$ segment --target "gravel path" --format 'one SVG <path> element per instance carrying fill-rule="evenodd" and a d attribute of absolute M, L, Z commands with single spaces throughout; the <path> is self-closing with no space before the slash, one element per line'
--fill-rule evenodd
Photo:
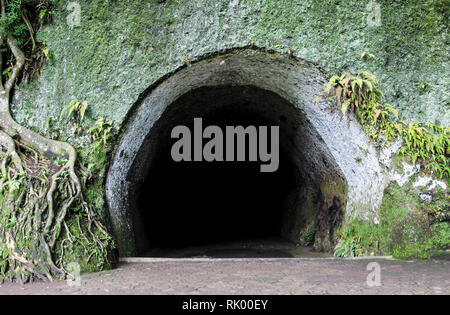
<path fill-rule="evenodd" d="M 0 287 L 0 294 L 190 294 L 243 294 L 248 295 L 283 294 L 450 294 L 450 262 L 444 261 L 407 262 L 377 259 L 350 260 L 330 259 L 303 259 L 279 258 L 277 259 L 208 259 L 188 260 L 172 259 L 158 260 L 136 263 L 121 263 L 117 269 L 81 276 L 81 286 L 70 286 L 64 281 L 50 283 L 39 282 L 23 285 L 11 283 L 3 283 Z M 380 267 L 380 286 L 368 286 L 366 279 L 373 269 L 367 271 L 367 265 L 371 262 L 377 262 Z"/>

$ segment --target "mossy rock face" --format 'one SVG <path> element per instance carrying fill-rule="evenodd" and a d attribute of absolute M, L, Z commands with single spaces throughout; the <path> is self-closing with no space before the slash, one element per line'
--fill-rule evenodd
<path fill-rule="evenodd" d="M 71 100 L 85 100 L 89 103 L 85 124 L 93 123 L 99 116 L 106 116 L 120 126 L 157 83 L 190 64 L 216 54 L 248 46 L 275 52 L 308 62 L 326 73 L 333 73 L 369 71 L 377 76 L 388 101 L 397 109 L 403 119 L 427 122 L 439 121 L 443 125 L 449 126 L 450 114 L 448 106 L 449 66 L 446 53 L 448 9 L 443 1 L 432 0 L 420 1 L 409 0 L 396 3 L 380 0 L 380 26 L 370 26 L 367 19 L 372 10 L 367 7 L 368 1 L 348 0 L 293 1 L 289 0 L 219 0 L 117 1 L 87 0 L 79 1 L 81 22 L 79 26 L 70 27 L 67 22 L 68 15 L 73 13 L 73 9 L 67 10 L 68 1 L 54 0 L 53 23 L 40 30 L 37 39 L 45 44 L 51 54 L 39 78 L 28 84 L 22 84 L 16 89 L 12 109 L 14 117 L 22 124 L 43 129 L 48 118 L 53 118 L 54 127 L 61 127 L 64 123 L 59 120 L 61 111 Z M 349 182 L 349 188 L 339 182 L 340 191 L 335 193 L 333 186 L 320 186 L 322 193 L 331 198 L 325 200 L 321 211 L 325 212 L 351 205 L 354 200 L 365 199 L 367 204 L 354 205 L 354 218 L 370 219 L 381 201 L 381 193 L 372 199 L 361 197 L 361 187 L 382 186 L 384 180 L 378 171 L 369 174 L 369 169 L 364 166 L 373 164 L 366 155 L 357 155 L 352 151 L 347 164 L 343 165 L 348 173 L 353 170 L 355 182 Z M 323 227 L 317 231 L 313 229 L 300 237 L 309 244 L 314 233 L 332 233 L 319 239 L 331 240 L 326 244 L 315 244 L 318 249 L 331 250 L 341 217 L 338 213 L 339 222 L 313 222 Z M 399 210 L 402 206 L 401 202 L 389 206 L 384 203 L 397 200 L 387 193 L 380 211 L 382 221 L 384 208 Z M 366 243 L 361 248 L 380 248 L 379 244 L 371 243 L 372 229 L 364 229 Z M 95 270 L 95 260 L 91 266 L 86 263 L 85 270 Z M 102 185 L 94 193 L 103 198 Z M 381 237 L 383 231 L 375 227 L 377 237 Z M 369 58 L 361 58 L 363 53 L 374 54 Z M 70 262 L 76 255 L 65 259 Z M 376 195 L 367 190 L 367 195 Z M 126 152 L 123 159 L 129 159 Z"/>
<path fill-rule="evenodd" d="M 421 259 L 431 257 L 436 251 L 450 249 L 450 224 L 449 217 L 450 213 L 448 189 L 436 188 L 432 193 L 432 200 L 423 201 L 420 197 L 424 190 L 414 186 L 415 176 L 410 182 L 401 187 L 393 181 L 386 189 L 379 211 L 378 223 L 350 218 L 344 223 L 339 233 L 340 241 L 334 253 L 339 256 L 382 255 L 392 255 L 396 258 L 405 259 L 410 258 Z"/>
<path fill-rule="evenodd" d="M 433 250 L 440 249 L 448 249 L 450 246 L 450 224 L 449 220 L 450 210 L 448 199 L 448 189 L 437 188 L 430 193 L 434 197 L 429 200 L 422 200 L 420 196 L 423 194 L 422 189 L 418 187 L 414 187 L 414 180 L 402 187 L 400 187 L 394 182 L 387 190 L 382 204 L 380 208 L 380 212 L 384 222 L 380 223 L 386 227 L 390 226 L 388 235 L 390 242 L 386 244 L 386 250 L 395 257 L 400 258 L 427 258 L 431 256 Z"/>
<path fill-rule="evenodd" d="M 348 1 L 330 0 L 312 1 L 210 0 L 186 1 L 181 0 L 161 1 L 79 1 L 81 12 L 81 26 L 69 27 L 67 19 L 74 9 L 67 10 L 67 1 L 54 0 L 53 23 L 40 31 L 38 39 L 46 44 L 51 55 L 40 78 L 36 82 L 20 86 L 14 100 L 14 113 L 19 122 L 43 128 L 46 117 L 57 118 L 63 107 L 73 99 L 89 101 L 88 120 L 103 115 L 121 124 L 134 103 L 145 90 L 159 79 L 189 62 L 219 51 L 251 45 L 293 55 L 311 62 L 330 73 L 371 71 L 379 78 L 387 99 L 400 111 L 401 116 L 407 120 L 430 122 L 437 120 L 447 126 L 450 121 L 450 112 L 448 108 L 449 65 L 446 61 L 445 39 L 448 33 L 445 23 L 448 19 L 448 9 L 444 1 L 380 1 L 380 26 L 367 23 L 373 9 L 367 7 L 368 1 Z M 360 58 L 364 52 L 374 54 L 373 58 Z"/>

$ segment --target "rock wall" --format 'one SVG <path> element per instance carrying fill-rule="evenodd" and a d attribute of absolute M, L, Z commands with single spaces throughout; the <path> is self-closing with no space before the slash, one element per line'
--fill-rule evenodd
<path fill-rule="evenodd" d="M 379 1 L 375 2 L 352 0 L 348 1 L 332 0 L 309 1 L 275 0 L 210 0 L 124 1 L 110 0 L 74 1 L 80 5 L 80 22 L 77 27 L 74 5 L 68 11 L 68 1 L 55 1 L 54 22 L 39 32 L 38 40 L 46 44 L 51 55 L 40 78 L 33 83 L 20 85 L 14 100 L 14 114 L 20 122 L 42 128 L 47 117 L 58 118 L 62 107 L 73 99 L 89 101 L 89 117 L 93 119 L 102 115 L 121 123 L 133 105 L 149 86 L 189 62 L 220 51 L 251 45 L 283 53 L 290 53 L 311 63 L 331 74 L 367 70 L 376 74 L 389 102 L 398 109 L 403 118 L 429 122 L 439 121 L 449 126 L 450 114 L 448 103 L 449 86 L 448 39 L 448 2 L 432 0 Z M 366 62 L 360 57 L 365 52 L 375 56 Z"/>
<path fill-rule="evenodd" d="M 345 206 L 346 215 L 367 219 L 377 219 L 377 213 L 388 178 L 378 160 L 378 154 L 354 119 L 347 125 L 312 101 L 329 75 L 350 72 L 370 71 L 377 76 L 388 101 L 397 109 L 403 119 L 439 123 L 448 126 L 450 122 L 449 95 L 448 30 L 446 26 L 449 11 L 445 1 L 355 1 L 326 0 L 314 1 L 270 0 L 219 0 L 115 1 L 78 1 L 80 24 L 73 18 L 78 11 L 66 1 L 54 1 L 54 22 L 39 31 L 38 40 L 45 43 L 50 55 L 40 76 L 32 83 L 18 85 L 13 102 L 13 114 L 20 123 L 42 129 L 50 116 L 58 127 L 61 109 L 72 100 L 86 100 L 89 104 L 86 119 L 89 123 L 104 115 L 122 127 L 122 139 L 128 137 L 129 142 L 118 146 L 108 179 L 107 190 L 112 214 L 116 216 L 116 227 L 125 239 L 133 229 L 127 212 L 129 208 L 127 174 L 142 143 L 149 133 L 150 126 L 145 126 L 146 118 L 155 121 L 175 98 L 195 87 L 207 86 L 213 83 L 250 84 L 275 92 L 302 110 L 306 118 L 301 122 L 307 122 L 318 135 L 310 144 L 319 148 L 317 152 L 311 148 L 311 161 L 323 153 L 338 174 L 317 183 L 320 207 L 317 220 L 324 231 L 335 223 L 329 221 L 330 212 Z M 173 80 L 201 63 L 209 64 L 194 83 L 186 75 L 179 85 Z M 220 67 L 220 58 L 228 58 L 238 66 L 222 77 L 207 77 Z M 133 245 L 122 245 L 122 253 L 133 252 Z M 245 54 L 249 54 L 258 67 L 245 61 Z M 328 250 L 332 247 L 331 243 L 316 246 Z M 165 84 L 173 88 L 170 92 L 165 88 L 157 90 Z M 155 90 L 159 94 L 160 99 L 154 99 Z M 330 238 L 325 232 L 321 240 Z"/>

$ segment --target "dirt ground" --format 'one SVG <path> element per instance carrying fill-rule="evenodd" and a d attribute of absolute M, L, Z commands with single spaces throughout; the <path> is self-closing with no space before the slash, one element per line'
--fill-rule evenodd
<path fill-rule="evenodd" d="M 36 282 L 24 285 L 12 283 L 3 283 L 0 287 L 0 294 L 161 294 L 165 295 L 182 294 L 192 295 L 197 294 L 261 295 L 296 294 L 450 294 L 450 263 L 447 258 L 442 259 L 416 262 L 397 261 L 373 258 L 357 260 L 347 260 L 328 258 L 240 258 L 223 259 L 217 258 L 165 259 L 142 258 L 140 263 L 122 262 L 116 269 L 93 274 L 81 275 L 80 286 L 70 286 L 66 281 L 52 282 Z M 367 278 L 374 284 L 371 274 L 375 269 L 367 270 L 368 263 L 377 262 L 380 268 L 379 286 L 368 286 Z"/>

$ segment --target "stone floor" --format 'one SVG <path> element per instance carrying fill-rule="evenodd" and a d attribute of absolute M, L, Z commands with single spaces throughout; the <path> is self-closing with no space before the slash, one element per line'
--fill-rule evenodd
<path fill-rule="evenodd" d="M 38 282 L 24 285 L 9 283 L 0 284 L 0 294 L 175 294 L 244 294 L 248 295 L 283 294 L 450 294 L 450 263 L 445 259 L 441 260 L 414 262 L 397 261 L 373 258 L 357 260 L 348 260 L 324 258 L 275 258 L 211 259 L 207 258 L 181 259 L 159 259 L 145 258 L 139 263 L 122 262 L 116 269 L 82 276 L 80 286 L 70 286 L 64 281 L 50 283 Z M 380 267 L 380 286 L 369 286 L 366 279 L 375 280 L 370 275 L 375 269 L 367 270 L 370 262 L 377 262 Z"/>

